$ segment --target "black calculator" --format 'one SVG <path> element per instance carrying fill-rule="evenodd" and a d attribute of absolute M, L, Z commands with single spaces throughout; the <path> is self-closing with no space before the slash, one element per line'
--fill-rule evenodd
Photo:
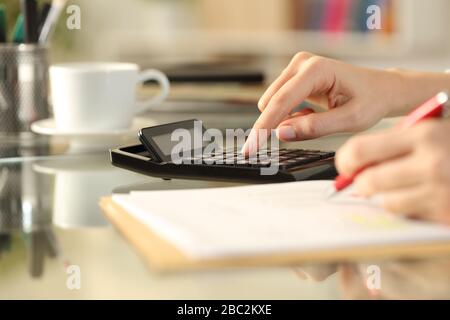
<path fill-rule="evenodd" d="M 167 179 L 190 179 L 261 183 L 332 179 L 336 177 L 337 173 L 334 166 L 334 152 L 328 151 L 278 148 L 266 148 L 258 150 L 257 154 L 249 157 L 244 156 L 236 147 L 230 147 L 223 148 L 216 141 L 197 139 L 204 136 L 206 130 L 197 119 L 183 121 L 150 127 L 141 129 L 138 135 L 141 144 L 125 146 L 111 150 L 112 165 L 147 175 Z"/>

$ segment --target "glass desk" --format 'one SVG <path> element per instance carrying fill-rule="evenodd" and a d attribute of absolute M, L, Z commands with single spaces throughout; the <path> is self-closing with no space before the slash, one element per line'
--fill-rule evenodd
<path fill-rule="evenodd" d="M 214 187 L 232 185 L 227 183 L 173 180 L 169 181 L 143 176 L 110 166 L 107 151 L 87 155 L 77 154 L 64 154 L 64 147 L 42 139 L 25 147 L 13 142 L 0 141 L 0 299 L 26 298 L 35 299 L 132 299 L 333 299 L 356 298 L 450 298 L 450 258 L 442 257 L 425 260 L 391 261 L 368 261 L 359 264 L 339 263 L 324 265 L 303 266 L 298 268 L 256 268 L 161 274 L 151 272 L 133 249 L 104 218 L 98 206 L 99 198 L 112 192 L 126 192 L 132 189 L 156 190 L 161 189 Z M 346 136 L 335 136 L 299 144 L 295 147 L 335 149 L 346 140 Z M 73 264 L 79 266 L 81 273 L 81 289 L 71 291 L 67 286 L 68 275 L 65 267 Z M 380 270 L 381 290 L 368 285 L 369 272 L 374 266 Z"/>

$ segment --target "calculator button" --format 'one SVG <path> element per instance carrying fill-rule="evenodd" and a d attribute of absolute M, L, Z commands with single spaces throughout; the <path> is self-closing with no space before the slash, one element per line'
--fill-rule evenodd
<path fill-rule="evenodd" d="M 269 152 L 258 152 L 256 155 L 259 157 L 269 156 L 272 154 Z"/>
<path fill-rule="evenodd" d="M 285 164 L 281 163 L 277 161 L 273 161 L 270 163 L 270 167 L 278 167 L 279 169 L 283 169 L 285 168 Z"/>
<path fill-rule="evenodd" d="M 292 159 L 281 159 L 277 161 L 281 164 L 279 165 L 286 165 L 296 163 L 299 161 Z M 272 160 L 275 161 L 277 160 Z"/>
<path fill-rule="evenodd" d="M 252 158 L 248 158 L 247 160 L 250 165 L 258 164 L 260 161 L 259 159 L 255 157 L 250 157 Z"/>
<path fill-rule="evenodd" d="M 226 154 L 225 153 L 224 158 L 229 159 L 234 159 L 238 156 L 235 154 Z"/>
<path fill-rule="evenodd" d="M 290 155 L 288 156 L 292 156 L 298 153 L 299 152 L 301 151 L 297 149 L 290 149 L 292 150 L 287 150 L 281 153 L 279 154 L 281 155 L 286 156 Z"/>
<path fill-rule="evenodd" d="M 214 163 L 219 164 L 225 163 L 224 162 L 225 160 L 223 156 L 215 156 L 214 159 Z"/>
<path fill-rule="evenodd" d="M 334 157 L 335 155 L 335 153 L 333 152 L 323 152 L 319 155 L 321 155 L 321 158 L 326 159 L 324 158 Z"/>
<path fill-rule="evenodd" d="M 182 163 L 201 163 L 202 159 L 201 157 L 185 157 L 187 158 L 182 158 Z"/>
<path fill-rule="evenodd" d="M 251 165 L 247 162 L 249 161 L 239 161 L 235 163 L 236 166 L 243 167 L 248 167 Z"/>
<path fill-rule="evenodd" d="M 303 155 L 314 155 L 316 154 L 312 152 L 312 153 L 305 150 L 299 149 L 301 150 L 296 150 L 291 153 L 293 154 L 302 156 Z"/>
<path fill-rule="evenodd" d="M 257 157 L 266 157 L 270 156 L 270 153 L 265 153 L 259 152 L 255 155 L 257 155 Z"/>
<path fill-rule="evenodd" d="M 308 162 L 316 161 L 321 159 L 322 158 L 318 155 L 313 155 L 315 156 L 309 155 L 304 156 L 297 157 L 294 159 L 298 159 L 299 161 Z"/>
<path fill-rule="evenodd" d="M 215 158 L 213 157 L 204 157 L 203 159 L 203 163 L 207 164 L 208 165 L 214 164 L 215 160 Z"/>
<path fill-rule="evenodd" d="M 270 155 L 270 157 L 269 158 L 273 160 L 279 160 L 280 158 L 281 157 L 277 154 L 273 154 L 275 155 Z"/>
<path fill-rule="evenodd" d="M 223 149 L 221 150 L 222 154 L 226 154 L 228 153 L 232 154 L 236 154 L 236 148 L 225 148 L 227 149 Z"/>
<path fill-rule="evenodd" d="M 232 157 L 230 158 L 225 158 L 224 161 L 225 164 L 233 164 L 237 161 Z"/>
<path fill-rule="evenodd" d="M 287 164 L 286 162 L 286 167 L 289 168 L 290 168 L 302 165 L 316 161 L 320 159 L 321 158 L 303 158 L 305 159 L 290 160 L 289 159 Z"/>
<path fill-rule="evenodd" d="M 266 153 L 277 152 L 281 149 L 275 148 L 262 148 L 257 152 L 264 152 Z"/>
<path fill-rule="evenodd" d="M 320 153 L 320 151 L 314 150 L 301 150 L 303 153 L 314 154 Z"/>
<path fill-rule="evenodd" d="M 260 161 L 259 164 L 261 167 L 266 167 L 271 165 L 271 161 L 269 160 L 262 160 L 264 161 Z"/>

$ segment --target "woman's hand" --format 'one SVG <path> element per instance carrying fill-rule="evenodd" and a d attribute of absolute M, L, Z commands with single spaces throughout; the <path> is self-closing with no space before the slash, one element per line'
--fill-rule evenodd
<path fill-rule="evenodd" d="M 358 67 L 342 62 L 317 56 L 304 52 L 300 52 L 295 56 L 287 67 L 266 91 L 259 101 L 258 107 L 262 113 L 255 123 L 252 132 L 242 150 L 244 154 L 253 153 L 263 142 L 258 140 L 260 136 L 264 137 L 258 129 L 276 129 L 278 138 L 285 141 L 302 140 L 310 139 L 338 132 L 353 132 L 362 130 L 370 127 L 388 114 L 396 114 L 404 112 L 422 102 L 437 92 L 450 87 L 449 75 L 428 73 L 418 73 L 402 71 L 384 71 Z M 324 108 L 325 112 L 316 113 L 311 110 L 305 110 L 291 115 L 291 111 L 304 100 L 308 100 Z"/>
<path fill-rule="evenodd" d="M 345 176 L 349 176 L 364 166 L 370 165 L 372 166 L 360 173 L 355 180 L 355 187 L 358 194 L 370 196 L 380 192 L 383 196 L 384 207 L 389 211 L 406 215 L 450 224 L 450 121 L 444 120 L 428 120 L 411 128 L 402 130 L 394 129 L 377 133 L 358 136 L 349 140 L 336 154 L 336 165 L 339 172 Z"/>

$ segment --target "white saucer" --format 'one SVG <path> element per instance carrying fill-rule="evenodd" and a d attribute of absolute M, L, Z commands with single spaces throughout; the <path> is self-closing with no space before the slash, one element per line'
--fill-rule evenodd
<path fill-rule="evenodd" d="M 146 118 L 135 118 L 132 123 L 131 127 L 124 129 L 116 129 L 100 131 L 93 131 L 89 132 L 83 131 L 65 131 L 63 132 L 58 130 L 56 126 L 54 118 L 49 118 L 34 122 L 31 127 L 31 130 L 36 133 L 44 135 L 57 136 L 68 136 L 72 137 L 77 136 L 87 136 L 91 137 L 100 136 L 118 136 L 126 134 L 134 133 L 138 129 L 143 127 L 138 127 L 144 123 L 147 125 L 154 125 L 155 123 L 152 119 Z"/>
<path fill-rule="evenodd" d="M 32 132 L 39 134 L 64 138 L 69 142 L 69 153 L 76 153 L 94 151 L 106 150 L 112 147 L 122 144 L 131 138 L 136 137 L 139 130 L 144 127 L 156 125 L 156 122 L 150 118 L 139 117 L 134 119 L 132 124 L 129 128 L 100 131 L 85 132 L 79 131 L 68 132 L 66 131 L 63 132 L 57 129 L 54 118 L 45 119 L 34 122 L 31 127 Z"/>

